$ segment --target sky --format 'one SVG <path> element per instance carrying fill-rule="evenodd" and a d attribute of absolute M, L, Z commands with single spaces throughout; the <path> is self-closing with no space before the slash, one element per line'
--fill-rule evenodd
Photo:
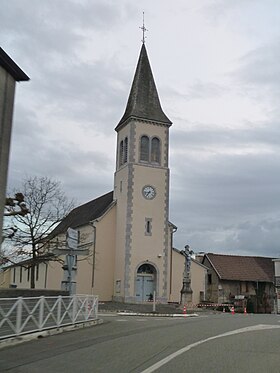
<path fill-rule="evenodd" d="M 1 0 L 0 25 L 0 45 L 32 80 L 25 82 L 17 83 L 9 171 L 8 190 L 14 190 L 27 176 L 46 176 L 60 181 L 66 194 L 81 204 L 112 190 L 115 165 L 116 133 L 114 129 L 124 112 L 141 46 L 142 11 L 145 11 L 146 45 L 163 110 L 173 123 L 170 129 L 170 221 L 179 228 L 174 236 L 174 246 L 182 250 L 187 243 L 196 252 L 209 252 L 242 255 L 280 256 L 280 75 L 280 0 L 141 0 L 137 1 L 121 0 Z"/>

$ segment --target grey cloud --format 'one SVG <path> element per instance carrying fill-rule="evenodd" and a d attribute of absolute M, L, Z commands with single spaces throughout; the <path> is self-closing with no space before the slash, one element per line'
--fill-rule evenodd
<path fill-rule="evenodd" d="M 58 180 L 62 179 L 66 190 L 74 197 L 81 201 L 89 200 L 93 198 L 101 191 L 101 185 L 106 186 L 110 190 L 113 184 L 112 179 L 114 163 L 110 157 L 104 153 L 98 151 L 77 149 L 72 143 L 64 143 L 62 139 L 51 141 L 47 138 L 48 134 L 47 128 L 39 127 L 37 123 L 35 114 L 18 107 L 17 114 L 20 118 L 15 123 L 14 136 L 12 144 L 12 150 L 10 160 L 10 166 L 9 189 L 13 189 L 18 185 L 20 185 L 24 174 L 27 176 L 47 176 Z"/>
<path fill-rule="evenodd" d="M 230 13 L 234 11 L 241 11 L 239 10 L 249 5 L 256 5 L 256 3 L 263 1 L 261 0 L 213 0 L 208 4 L 202 7 L 201 10 L 211 22 L 224 21 L 226 21 L 226 16 Z"/>
<path fill-rule="evenodd" d="M 280 136 L 280 127 L 278 121 L 267 121 L 265 122 L 254 123 L 246 122 L 244 128 L 237 128 L 235 129 L 231 127 L 215 128 L 215 124 L 208 124 L 207 126 L 197 123 L 195 125 L 192 123 L 186 123 L 186 127 L 190 127 L 186 131 L 174 129 L 171 133 L 171 144 L 174 145 L 175 152 L 182 147 L 200 150 L 200 151 L 207 150 L 214 153 L 219 150 L 220 146 L 238 149 L 243 149 L 250 146 L 257 148 L 261 145 L 267 146 L 272 150 L 279 150 L 280 145 L 278 140 Z"/>
<path fill-rule="evenodd" d="M 78 68 L 71 66 L 62 70 L 53 71 L 51 75 L 51 80 L 41 79 L 37 92 L 40 96 L 42 105 L 53 105 L 53 115 L 64 118 L 70 117 L 78 122 L 82 126 L 89 125 L 86 123 L 92 123 L 96 129 L 106 133 L 110 133 L 121 117 L 120 107 L 124 107 L 127 94 L 126 90 L 121 88 L 125 86 L 123 82 L 127 79 L 125 72 L 115 65 L 112 69 L 113 61 L 103 62 L 99 61 L 93 64 L 80 64 Z M 55 97 L 55 100 L 51 101 L 50 97 Z"/>
<path fill-rule="evenodd" d="M 214 82 L 205 82 L 198 80 L 190 86 L 186 87 L 185 93 L 183 93 L 173 88 L 166 88 L 161 90 L 165 95 L 165 96 L 174 100 L 183 100 L 188 102 L 193 100 L 200 99 L 206 99 L 210 98 L 219 97 L 229 92 L 229 87 L 225 87 L 224 85 L 218 84 Z"/>
<path fill-rule="evenodd" d="M 261 220 L 257 222 L 246 222 L 237 226 L 236 233 L 229 236 L 225 242 L 225 245 L 229 248 L 234 248 L 242 251 L 248 254 L 253 250 L 256 254 L 264 256 L 271 256 L 276 258 L 280 256 L 280 247 L 279 243 L 280 229 L 280 216 L 277 218 L 272 219 Z"/>
<path fill-rule="evenodd" d="M 32 71 L 31 78 L 40 77 L 45 80 L 49 79 L 48 68 L 63 70 L 69 62 L 80 61 L 80 52 L 84 50 L 84 42 L 91 37 L 98 37 L 99 33 L 111 33 L 114 28 L 130 19 L 135 7 L 127 2 L 119 4 L 112 0 L 105 2 L 101 0 L 88 0 L 84 1 L 64 0 L 59 1 L 53 0 L 40 1 L 34 0 L 27 0 L 15 1 L 3 0 L 1 4 L 0 23 L 0 43 L 15 60 L 19 60 L 26 71 Z"/>
<path fill-rule="evenodd" d="M 258 93 L 265 96 L 278 101 L 280 97 L 280 68 L 279 64 L 280 56 L 280 38 L 273 43 L 264 45 L 248 53 L 240 59 L 240 68 L 232 74 L 232 78 L 240 80 L 243 86 L 247 84 L 247 88 L 254 91 L 257 87 L 259 88 Z"/>

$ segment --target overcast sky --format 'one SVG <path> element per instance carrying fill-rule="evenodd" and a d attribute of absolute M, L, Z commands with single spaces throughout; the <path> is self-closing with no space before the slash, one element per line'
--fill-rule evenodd
<path fill-rule="evenodd" d="M 280 256 L 280 26 L 280 0 L 274 0 L 129 0 L 1 0 L 0 25 L 0 45 L 30 77 L 30 82 L 17 83 L 9 175 L 9 190 L 13 189 L 26 176 L 48 176 L 60 181 L 66 193 L 80 204 L 95 198 L 113 189 L 116 137 L 114 129 L 124 112 L 141 45 L 142 10 L 144 10 L 147 33 L 146 46 L 164 112 L 173 122 L 170 132 L 170 166 L 171 172 L 170 221 L 179 227 L 175 237 L 175 246 L 181 250 L 188 243 L 194 251 L 251 255 Z"/>

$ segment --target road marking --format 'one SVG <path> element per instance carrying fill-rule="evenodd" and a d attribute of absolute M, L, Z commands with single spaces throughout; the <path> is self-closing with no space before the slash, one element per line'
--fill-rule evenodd
<path fill-rule="evenodd" d="M 181 349 L 173 353 L 141 372 L 142 373 L 151 373 L 158 369 L 169 362 L 173 359 L 182 354 L 202 344 L 216 339 L 247 332 L 264 330 L 271 329 L 275 329 L 280 328 L 280 325 L 265 325 L 259 324 L 261 325 L 257 325 L 243 328 L 235 330 L 221 334 L 201 340 L 192 344 L 188 345 Z"/>

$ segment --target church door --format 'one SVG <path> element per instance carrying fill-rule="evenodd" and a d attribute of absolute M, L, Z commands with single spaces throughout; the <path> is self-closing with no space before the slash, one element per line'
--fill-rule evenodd
<path fill-rule="evenodd" d="M 150 300 L 153 295 L 153 294 L 156 289 L 156 285 L 155 278 L 156 272 L 154 267 L 149 264 L 145 264 L 141 266 L 140 266 L 137 272 L 136 285 L 136 300 L 140 302 L 142 302 Z"/>

